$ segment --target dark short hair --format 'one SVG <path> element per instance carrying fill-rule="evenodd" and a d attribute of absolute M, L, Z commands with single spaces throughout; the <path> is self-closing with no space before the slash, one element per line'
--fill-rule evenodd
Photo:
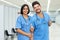
<path fill-rule="evenodd" d="M 39 5 L 41 4 L 37 1 L 35 1 L 32 3 L 32 7 L 34 7 L 34 5 L 38 4 Z"/>
<path fill-rule="evenodd" d="M 28 13 L 26 14 L 29 14 L 30 10 L 28 5 L 27 4 L 23 4 L 21 8 L 21 14 L 23 14 L 23 10 L 26 5 L 28 8 Z"/>

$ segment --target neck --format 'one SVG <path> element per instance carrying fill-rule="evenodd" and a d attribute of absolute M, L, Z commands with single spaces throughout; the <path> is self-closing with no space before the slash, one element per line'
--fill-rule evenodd
<path fill-rule="evenodd" d="M 26 20 L 28 17 L 28 15 L 27 14 L 23 14 L 23 16 Z"/>
<path fill-rule="evenodd" d="M 42 15 L 42 12 L 38 12 L 37 15 Z"/>
<path fill-rule="evenodd" d="M 42 12 L 36 14 L 41 18 L 43 18 L 44 17 L 42 13 Z"/>

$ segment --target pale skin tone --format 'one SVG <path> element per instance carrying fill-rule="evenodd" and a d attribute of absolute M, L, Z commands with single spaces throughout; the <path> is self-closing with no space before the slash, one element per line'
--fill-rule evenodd
<path fill-rule="evenodd" d="M 33 6 L 34 11 L 35 11 L 40 18 L 43 18 L 44 17 L 41 11 L 41 5 L 37 4 Z M 50 27 L 52 23 L 51 21 L 51 19 L 48 24 Z M 33 33 L 34 32 L 34 28 L 31 28 L 31 32 Z"/>
<path fill-rule="evenodd" d="M 22 29 L 17 29 L 16 31 L 21 34 L 27 36 L 31 39 L 32 38 L 32 34 L 31 33 L 27 33 L 21 30 Z M 25 19 L 29 18 L 28 17 L 28 13 L 27 15 L 28 11 L 28 7 L 26 5 L 23 9 L 23 14 L 22 14 Z"/>

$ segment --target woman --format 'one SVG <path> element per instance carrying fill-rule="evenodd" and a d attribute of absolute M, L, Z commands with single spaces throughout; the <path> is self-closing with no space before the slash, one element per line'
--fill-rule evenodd
<path fill-rule="evenodd" d="M 18 34 L 18 40 L 30 40 L 31 37 L 32 39 L 32 35 L 30 31 L 31 25 L 31 24 L 30 18 L 32 17 L 28 16 L 29 12 L 30 12 L 29 7 L 27 4 L 24 4 L 21 8 L 21 14 L 17 19 L 16 23 L 16 27 L 17 29 L 16 30 Z"/>

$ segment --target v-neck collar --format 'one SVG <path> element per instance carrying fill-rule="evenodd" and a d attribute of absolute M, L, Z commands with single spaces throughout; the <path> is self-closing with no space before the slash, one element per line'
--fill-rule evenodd
<path fill-rule="evenodd" d="M 29 15 L 27 19 L 26 20 L 23 16 L 22 14 L 22 16 L 23 20 L 26 22 L 28 22 L 30 20 Z"/>
<path fill-rule="evenodd" d="M 38 19 L 44 19 L 45 17 L 43 12 L 42 15 L 43 13 L 43 18 L 40 17 L 36 14 L 35 14 Z"/>

